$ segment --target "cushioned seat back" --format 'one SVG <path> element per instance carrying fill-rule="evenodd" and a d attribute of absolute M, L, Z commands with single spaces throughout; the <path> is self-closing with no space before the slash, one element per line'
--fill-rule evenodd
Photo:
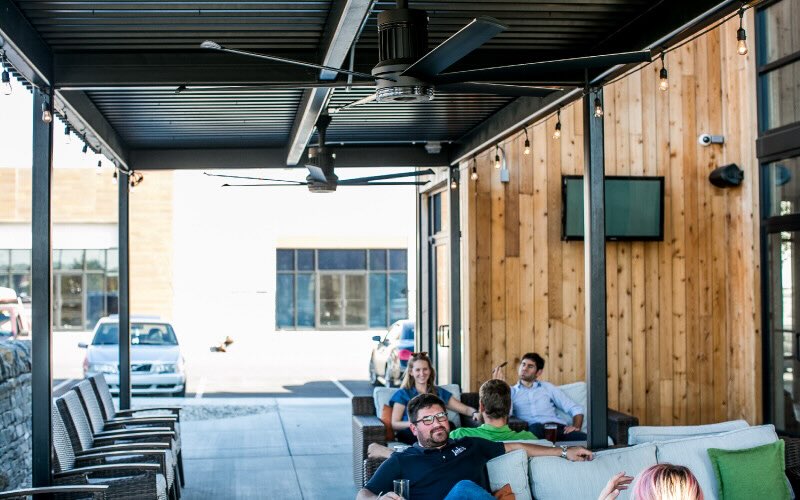
<path fill-rule="evenodd" d="M 729 450 L 746 449 L 775 442 L 778 438 L 773 425 L 763 425 L 744 428 L 714 435 L 688 438 L 654 443 L 657 448 L 656 454 L 659 463 L 669 463 L 686 466 L 692 471 L 697 478 L 706 500 L 713 500 L 720 498 L 715 475 L 707 450 L 711 448 L 719 448 Z"/>
<path fill-rule="evenodd" d="M 89 419 L 93 433 L 96 434 L 103 431 L 105 424 L 99 402 L 92 386 L 88 380 L 84 380 L 75 387 L 84 409 Z"/>
<path fill-rule="evenodd" d="M 115 418 L 116 412 L 113 400 L 112 395 L 103 374 L 96 374 L 89 379 L 92 384 L 103 412 L 104 420 L 109 420 Z"/>
<path fill-rule="evenodd" d="M 63 420 L 68 432 L 74 450 L 85 450 L 93 447 L 93 443 L 94 439 L 90 424 L 77 395 L 76 391 L 70 390 L 62 396 L 56 399 L 56 405 L 61 414 Z"/>
<path fill-rule="evenodd" d="M 53 468 L 55 472 L 63 472 L 75 468 L 75 454 L 67 430 L 60 413 L 56 406 L 52 404 L 51 415 L 51 425 L 53 444 L 53 455 L 54 459 Z"/>
<path fill-rule="evenodd" d="M 382 409 L 384 405 L 388 405 L 391 398 L 398 389 L 394 388 L 380 387 L 376 387 L 373 392 L 373 399 L 375 406 L 375 413 L 378 418 L 380 418 Z M 453 384 L 447 384 L 440 387 L 452 393 L 454 397 L 460 400 L 461 393 L 459 385 Z M 458 414 L 452 410 L 448 410 L 448 417 L 450 421 L 454 423 L 456 427 L 460 426 L 460 419 Z"/>
<path fill-rule="evenodd" d="M 628 432 L 628 444 L 633 445 L 648 442 L 663 441 L 694 437 L 707 436 L 749 427 L 749 424 L 743 420 L 731 421 L 713 424 L 690 426 L 639 426 L 631 427 Z"/>
<path fill-rule="evenodd" d="M 587 401 L 587 392 L 586 383 L 582 381 L 556 386 L 559 389 L 574 402 L 586 409 Z M 568 422 L 572 421 L 572 417 L 563 412 L 560 409 L 556 409 L 558 416 Z M 588 419 L 585 418 L 581 430 L 583 433 L 587 432 Z"/>

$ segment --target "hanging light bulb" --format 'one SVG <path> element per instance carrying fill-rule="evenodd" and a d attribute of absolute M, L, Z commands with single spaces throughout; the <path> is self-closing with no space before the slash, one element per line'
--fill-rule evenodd
<path fill-rule="evenodd" d="M 51 112 L 48 107 L 47 103 L 42 103 L 42 114 L 41 118 L 43 122 L 48 124 L 52 123 L 53 119 L 52 113 Z"/>
<path fill-rule="evenodd" d="M 458 184 L 456 179 L 454 177 L 451 181 L 450 186 L 451 190 L 454 190 L 458 188 Z"/>
<path fill-rule="evenodd" d="M 65 140 L 67 144 L 71 143 L 71 137 L 70 130 L 68 125 L 66 125 L 64 130 Z"/>
<path fill-rule="evenodd" d="M 88 143 L 84 142 L 83 148 L 82 149 L 82 153 L 86 154 L 88 150 Z"/>
<path fill-rule="evenodd" d="M 744 7 L 739 9 L 740 25 L 737 31 L 737 52 L 741 55 L 746 55 L 748 51 L 746 40 L 746 32 L 743 26 Z"/>
<path fill-rule="evenodd" d="M 525 135 L 524 150 L 524 155 L 529 155 L 530 153 L 530 144 L 529 137 L 527 132 L 527 128 L 524 128 Z"/>
<path fill-rule="evenodd" d="M 102 173 L 102 161 L 98 161 L 97 167 L 96 170 L 96 174 L 99 175 Z M 83 148 L 86 149 L 86 148 L 87 147 Z"/>
<path fill-rule="evenodd" d="M 561 128 L 562 128 L 560 120 L 560 108 L 557 112 L 557 121 L 555 125 L 555 129 L 553 134 L 553 138 L 557 140 L 560 139 L 561 135 Z"/>
<path fill-rule="evenodd" d="M 112 184 L 117 186 L 118 178 L 117 170 L 115 169 L 112 176 Z"/>
<path fill-rule="evenodd" d="M 129 185 L 130 186 L 129 191 L 131 193 L 133 193 L 134 192 L 137 184 L 136 183 L 132 176 L 131 177 Z"/>
<path fill-rule="evenodd" d="M 662 66 L 659 72 L 659 89 L 662 91 L 666 91 L 669 87 L 668 76 L 668 72 L 665 66 L 665 55 L 662 51 L 661 58 Z"/>
<path fill-rule="evenodd" d="M 477 181 L 478 179 L 478 174 L 477 169 L 475 165 L 473 165 L 471 171 L 471 176 L 470 176 L 473 181 Z"/>
<path fill-rule="evenodd" d="M 594 116 L 598 118 L 602 117 L 604 113 L 601 101 L 600 101 L 599 97 L 596 97 L 594 101 Z"/>
<path fill-rule="evenodd" d="M 497 145 L 496 148 L 495 162 L 494 167 L 495 169 L 499 169 L 501 166 L 500 158 L 499 153 L 499 145 Z"/>

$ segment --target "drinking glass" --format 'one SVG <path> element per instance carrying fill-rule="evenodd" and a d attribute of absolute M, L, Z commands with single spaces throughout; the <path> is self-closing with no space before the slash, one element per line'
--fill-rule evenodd
<path fill-rule="evenodd" d="M 394 493 L 407 500 L 409 497 L 410 483 L 409 479 L 397 479 L 393 481 L 394 489 Z"/>
<path fill-rule="evenodd" d="M 544 434 L 545 434 L 544 438 L 549 441 L 553 443 L 557 441 L 558 432 L 558 428 L 557 424 L 544 424 Z"/>

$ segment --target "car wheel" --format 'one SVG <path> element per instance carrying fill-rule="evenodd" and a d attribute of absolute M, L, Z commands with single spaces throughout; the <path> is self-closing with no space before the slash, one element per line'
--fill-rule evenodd
<path fill-rule="evenodd" d="M 369 366 L 369 377 L 370 383 L 373 387 L 374 386 L 378 385 L 378 377 L 376 372 L 375 370 L 374 363 L 371 359 Z"/>
<path fill-rule="evenodd" d="M 397 387 L 399 384 L 396 383 L 394 376 L 394 370 L 391 363 L 387 361 L 384 378 L 386 383 L 386 387 Z"/>

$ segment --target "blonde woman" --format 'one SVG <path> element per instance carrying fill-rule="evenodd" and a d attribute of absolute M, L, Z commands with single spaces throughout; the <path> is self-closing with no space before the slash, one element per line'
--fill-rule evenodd
<path fill-rule="evenodd" d="M 705 500 L 702 491 L 696 478 L 690 470 L 683 466 L 664 463 L 654 465 L 643 471 L 639 476 L 633 488 L 631 498 L 635 500 Z M 599 500 L 612 500 L 617 498 L 622 490 L 627 489 L 633 479 L 621 472 L 611 478 L 599 496 Z"/>
<path fill-rule="evenodd" d="M 447 409 L 452 410 L 462 415 L 469 416 L 479 422 L 480 416 L 478 410 L 464 404 L 448 391 L 435 385 L 435 371 L 426 352 L 413 353 L 409 361 L 401 387 L 390 399 L 389 404 L 392 408 L 392 416 L 391 423 L 397 440 L 407 444 L 414 444 L 417 440 L 411 431 L 406 410 L 409 401 L 418 394 L 429 393 L 437 396 L 446 403 Z"/>

